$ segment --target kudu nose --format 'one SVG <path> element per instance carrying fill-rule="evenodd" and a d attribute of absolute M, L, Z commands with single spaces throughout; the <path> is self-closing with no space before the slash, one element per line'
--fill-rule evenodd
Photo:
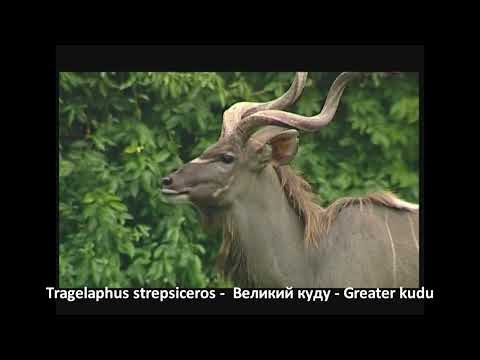
<path fill-rule="evenodd" d="M 167 176 L 167 177 L 162 178 L 162 185 L 165 186 L 169 186 L 173 183 L 173 179 L 171 177 Z"/>

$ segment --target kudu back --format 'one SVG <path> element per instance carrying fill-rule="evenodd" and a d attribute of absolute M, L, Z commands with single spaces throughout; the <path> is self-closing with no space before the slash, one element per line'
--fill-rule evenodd
<path fill-rule="evenodd" d="M 291 287 L 336 288 L 353 287 L 364 288 L 419 287 L 419 206 L 406 202 L 387 192 L 370 193 L 363 197 L 339 199 L 324 209 L 316 201 L 309 184 L 288 165 L 297 153 L 299 131 L 315 132 L 332 121 L 347 83 L 363 74 L 348 72 L 340 74 L 331 85 L 321 113 L 311 118 L 283 111 L 300 97 L 308 74 L 299 72 L 288 90 L 281 97 L 265 103 L 242 102 L 233 105 L 224 113 L 222 129 L 219 140 L 198 157 L 187 163 L 178 170 L 162 179 L 162 194 L 171 203 L 190 203 L 199 209 L 207 224 L 222 226 L 223 242 L 218 255 L 218 266 L 224 276 L 231 279 L 235 285 L 246 287 Z"/>

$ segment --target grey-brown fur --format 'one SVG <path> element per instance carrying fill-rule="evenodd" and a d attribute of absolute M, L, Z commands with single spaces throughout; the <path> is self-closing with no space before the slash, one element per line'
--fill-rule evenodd
<path fill-rule="evenodd" d="M 325 209 L 319 205 L 305 180 L 287 166 L 264 172 L 271 178 L 258 181 L 251 194 L 245 194 L 246 199 L 258 199 L 257 206 L 263 209 L 264 218 L 251 208 L 243 213 L 252 215 L 238 222 L 238 210 L 224 214 L 223 223 L 224 237 L 219 256 L 219 266 L 223 274 L 241 286 L 282 287 L 286 286 L 303 287 L 418 287 L 418 211 L 399 207 L 392 201 L 395 197 L 388 193 L 373 193 L 364 197 L 339 199 Z M 263 234 L 262 242 L 256 243 L 257 236 L 252 236 L 252 230 Z M 263 262 L 266 266 L 259 270 L 260 264 L 254 263 L 260 253 Z M 279 194 L 275 199 L 264 195 L 273 187 L 272 193 Z M 391 241 L 388 234 L 387 224 L 393 240 L 395 255 L 395 265 Z M 282 216 L 282 211 L 289 208 L 293 210 L 287 216 Z M 277 256 L 267 250 L 269 246 L 277 251 Z M 280 219 L 271 221 L 269 214 Z M 264 276 L 256 275 L 263 272 Z M 267 274 L 274 271 L 275 275 Z M 413 233 L 408 230 L 413 227 Z M 247 233 L 243 229 L 249 229 Z"/>

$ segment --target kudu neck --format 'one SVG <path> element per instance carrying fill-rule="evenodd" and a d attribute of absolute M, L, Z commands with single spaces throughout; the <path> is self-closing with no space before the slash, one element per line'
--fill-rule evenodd
<path fill-rule="evenodd" d="M 275 170 L 269 165 L 260 173 L 253 177 L 248 190 L 237 199 L 232 206 L 229 214 L 234 227 L 238 243 L 245 258 L 249 275 L 253 278 L 253 282 L 264 287 L 279 287 L 288 286 L 291 282 L 296 284 L 304 282 L 307 286 L 307 279 L 300 279 L 296 277 L 305 274 L 305 265 L 304 226 L 302 220 L 295 212 L 285 195 Z"/>

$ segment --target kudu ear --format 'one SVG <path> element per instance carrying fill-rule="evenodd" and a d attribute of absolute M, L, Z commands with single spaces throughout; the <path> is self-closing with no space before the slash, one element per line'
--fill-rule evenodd
<path fill-rule="evenodd" d="M 254 134 L 249 140 L 249 144 L 256 154 L 260 156 L 260 162 L 263 163 L 270 161 L 275 165 L 286 165 L 294 158 L 298 150 L 298 131 L 294 129 L 286 129 L 282 127 L 274 126 L 266 126 Z"/>

